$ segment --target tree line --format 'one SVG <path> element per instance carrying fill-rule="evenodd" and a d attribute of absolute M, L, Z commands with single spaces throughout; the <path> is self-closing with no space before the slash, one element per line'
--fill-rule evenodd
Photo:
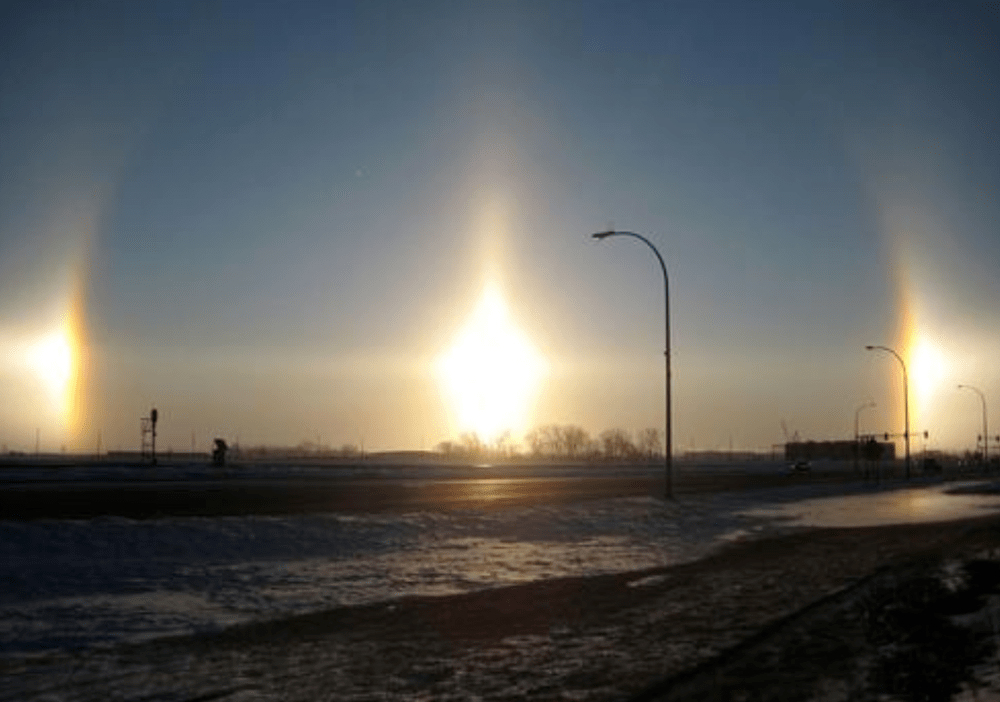
<path fill-rule="evenodd" d="M 524 436 L 524 450 L 513 441 L 510 432 L 506 432 L 493 441 L 484 441 L 474 432 L 462 433 L 457 441 L 444 441 L 437 445 L 438 452 L 447 457 L 476 459 L 491 458 L 496 459 L 528 457 L 541 459 L 600 461 L 620 461 L 633 462 L 650 461 L 662 456 L 662 442 L 663 432 L 654 428 L 645 428 L 634 433 L 621 428 L 607 429 L 593 437 L 581 426 L 571 425 L 548 424 L 533 429 Z"/>

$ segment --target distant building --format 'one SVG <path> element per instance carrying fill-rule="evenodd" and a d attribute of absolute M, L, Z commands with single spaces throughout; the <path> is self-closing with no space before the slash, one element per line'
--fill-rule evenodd
<path fill-rule="evenodd" d="M 835 460 L 854 460 L 857 451 L 859 451 L 858 458 L 863 459 L 865 454 L 863 441 L 857 443 L 852 440 L 839 440 L 837 441 L 818 441 L 790 442 L 785 444 L 785 459 L 789 461 L 826 459 Z M 881 461 L 895 461 L 895 442 L 877 442 L 881 449 Z"/>
<path fill-rule="evenodd" d="M 764 460 L 768 458 L 771 454 L 748 450 L 733 450 L 729 451 L 721 450 L 706 450 L 694 451 L 690 450 L 684 452 L 677 457 L 681 460 L 693 462 L 708 463 L 745 462 Z"/>

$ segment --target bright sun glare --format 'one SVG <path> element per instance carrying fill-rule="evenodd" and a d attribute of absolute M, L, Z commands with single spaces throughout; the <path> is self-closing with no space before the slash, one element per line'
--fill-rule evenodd
<path fill-rule="evenodd" d="M 937 346 L 925 339 L 920 339 L 911 351 L 908 365 L 912 383 L 922 407 L 927 405 L 935 392 L 947 375 L 948 369 L 945 355 L 940 350 Z"/>
<path fill-rule="evenodd" d="M 437 366 L 439 376 L 452 404 L 459 430 L 475 432 L 482 441 L 494 441 L 507 431 L 516 432 L 527 427 L 532 402 L 548 365 L 526 337 L 511 323 L 506 305 L 498 289 L 492 285 L 487 287 L 471 321 L 460 334 L 452 348 L 439 359 Z"/>
<path fill-rule="evenodd" d="M 31 366 L 53 394 L 60 395 L 64 392 L 72 371 L 72 354 L 69 342 L 65 331 L 59 330 L 47 335 L 29 347 L 28 352 L 28 360 Z"/>

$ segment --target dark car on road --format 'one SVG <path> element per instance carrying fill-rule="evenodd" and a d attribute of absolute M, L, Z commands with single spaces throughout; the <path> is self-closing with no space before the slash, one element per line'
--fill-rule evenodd
<path fill-rule="evenodd" d="M 809 461 L 805 460 L 798 460 L 789 465 L 788 475 L 797 475 L 809 473 L 811 469 L 811 465 Z"/>

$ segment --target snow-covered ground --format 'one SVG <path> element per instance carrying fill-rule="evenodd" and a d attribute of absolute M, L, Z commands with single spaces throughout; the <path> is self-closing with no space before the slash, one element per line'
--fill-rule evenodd
<path fill-rule="evenodd" d="M 10 660 L 58 649 L 85 649 L 170 635 L 220 629 L 233 624 L 421 594 L 450 594 L 567 575 L 592 575 L 680 563 L 700 558 L 724 543 L 795 528 L 778 506 L 853 488 L 800 484 L 778 489 L 697 495 L 666 503 L 654 498 L 624 498 L 496 510 L 432 511 L 401 514 L 320 514 L 274 517 L 175 518 L 136 520 L 109 517 L 85 520 L 0 521 L 0 657 Z"/>

